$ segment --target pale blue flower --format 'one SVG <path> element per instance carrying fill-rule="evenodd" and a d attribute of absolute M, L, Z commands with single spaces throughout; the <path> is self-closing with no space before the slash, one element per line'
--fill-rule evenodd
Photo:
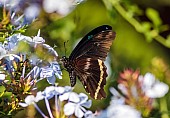
<path fill-rule="evenodd" d="M 39 108 L 36 103 L 37 102 L 43 99 L 45 100 L 45 102 L 50 118 L 53 118 L 53 116 L 49 102 L 49 98 L 50 99 L 54 97 L 55 97 L 55 100 L 56 110 L 60 112 L 61 106 L 60 107 L 62 101 L 67 101 L 67 102 L 64 106 L 64 111 L 65 115 L 70 115 L 75 114 L 75 116 L 81 118 L 81 117 L 90 118 L 94 118 L 94 116 L 92 112 L 88 110 L 87 110 L 83 107 L 89 108 L 91 105 L 91 100 L 88 100 L 88 96 L 83 93 L 78 94 L 74 92 L 72 92 L 72 88 L 69 86 L 62 87 L 58 86 L 49 86 L 48 88 L 47 86 L 43 92 L 37 92 L 37 96 L 29 95 L 25 98 L 25 103 L 18 103 L 23 107 L 27 107 L 29 105 L 33 104 L 35 107 L 40 113 L 43 117 L 46 117 L 42 111 Z M 62 96 L 61 99 L 60 101 L 60 96 Z M 64 95 L 66 98 L 63 99 Z M 68 93 L 70 94 L 67 94 Z"/>
<path fill-rule="evenodd" d="M 73 93 L 70 93 L 69 97 L 68 102 L 66 105 L 65 103 L 64 110 L 65 115 L 69 116 L 73 114 L 75 114 L 75 116 L 80 118 L 84 116 L 87 111 L 84 107 L 89 108 L 91 106 L 91 102 L 93 101 L 89 100 L 88 99 L 87 95 L 86 95 L 82 93 L 79 94 L 79 95 L 75 93 L 71 92 Z"/>
<path fill-rule="evenodd" d="M 41 63 L 40 63 L 41 61 L 43 65 L 43 63 L 42 60 L 38 60 L 38 59 L 37 57 L 37 61 L 40 61 L 39 64 L 36 65 L 38 66 L 36 66 L 29 72 L 25 78 L 28 78 L 30 76 L 33 80 L 37 79 L 37 83 L 38 82 L 43 79 L 47 79 L 47 82 L 50 84 L 54 85 L 56 80 L 56 77 L 60 79 L 62 79 L 62 73 L 60 68 L 58 62 L 51 62 L 51 65 L 50 63 L 46 66 L 42 66 L 41 68 Z"/>
<path fill-rule="evenodd" d="M 41 67 L 40 80 L 44 78 L 46 78 L 49 84 L 53 84 L 54 86 L 55 82 L 56 78 L 55 79 L 54 72 L 52 69 L 53 68 L 47 67 L 43 67 L 42 69 Z"/>
<path fill-rule="evenodd" d="M 50 62 L 50 66 L 53 70 L 56 77 L 60 79 L 62 79 L 62 72 L 59 65 L 57 61 L 53 61 L 55 62 Z"/>
<path fill-rule="evenodd" d="M 55 95 L 55 102 L 56 110 L 60 111 L 60 109 L 59 102 L 61 102 L 58 98 L 59 96 L 65 94 L 67 92 L 69 92 L 69 88 L 71 88 L 67 86 L 65 87 L 51 86 L 48 87 L 47 86 L 43 92 L 43 95 L 45 99 L 46 106 L 49 114 L 51 118 L 53 118 L 53 116 L 51 110 L 50 105 L 48 100 L 54 97 Z"/>
<path fill-rule="evenodd" d="M 25 18 L 26 21 L 24 21 L 28 23 L 26 24 L 29 24 L 34 20 L 36 19 L 40 12 L 40 6 L 39 5 L 34 3 L 35 4 L 30 4 L 30 6 L 29 6 L 24 10 Z"/>
<path fill-rule="evenodd" d="M 37 36 L 33 37 L 33 38 L 19 34 L 15 34 L 7 38 L 7 41 L 3 44 L 0 45 L 0 48 L 2 55 L 0 55 L 0 59 L 5 58 L 6 60 L 5 62 L 4 60 L 4 65 L 7 65 L 4 68 L 9 71 L 9 73 L 13 72 L 13 66 L 11 61 L 15 61 L 17 63 L 19 62 L 20 58 L 21 57 L 14 53 L 18 47 L 19 42 L 22 41 L 27 42 L 30 46 L 32 48 L 36 48 L 37 43 L 38 44 L 41 45 L 45 48 L 47 49 L 47 53 L 53 55 L 55 59 L 51 60 L 43 60 L 38 58 L 35 54 L 31 54 L 30 52 L 22 52 L 19 53 L 23 55 L 23 59 L 21 60 L 25 61 L 27 55 L 28 56 L 30 57 L 29 62 L 33 65 L 33 69 L 27 74 L 25 78 L 31 77 L 33 81 L 36 79 L 40 79 L 37 81 L 44 79 L 45 77 L 50 84 L 55 84 L 56 78 L 62 79 L 62 73 L 59 65 L 57 61 L 56 61 L 58 56 L 57 52 L 51 47 L 49 45 L 45 44 L 44 45 L 45 41 L 41 36 L 40 38 L 40 31 L 39 29 Z M 23 70 L 23 75 L 25 74 L 25 70 Z"/>

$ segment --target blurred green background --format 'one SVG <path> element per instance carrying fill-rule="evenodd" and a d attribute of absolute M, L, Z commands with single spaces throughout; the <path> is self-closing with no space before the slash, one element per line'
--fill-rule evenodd
<path fill-rule="evenodd" d="M 105 99 L 100 101 L 98 100 L 93 100 L 92 108 L 90 109 L 94 110 L 106 108 L 109 104 L 110 98 L 109 87 L 114 86 L 117 84 L 116 80 L 119 76 L 119 72 L 123 71 L 126 68 L 139 69 L 143 75 L 147 72 L 152 72 L 162 80 L 169 84 L 169 72 L 161 70 L 164 68 L 169 69 L 170 57 L 169 52 L 170 50 L 168 41 L 170 18 L 169 19 L 170 4 L 170 0 L 122 0 L 119 5 L 115 4 L 116 0 L 87 0 L 77 6 L 70 14 L 65 17 L 61 17 L 54 13 L 50 14 L 46 14 L 42 12 L 39 17 L 28 29 L 25 34 L 29 36 L 35 36 L 40 28 L 41 30 L 41 35 L 46 41 L 46 43 L 52 45 L 50 46 L 55 46 L 55 49 L 58 53 L 60 58 L 65 55 L 64 41 L 66 43 L 66 56 L 68 57 L 74 48 L 77 43 L 84 36 L 90 31 L 96 27 L 105 24 L 111 25 L 113 29 L 116 33 L 116 37 L 114 41 L 109 54 L 110 64 L 111 69 L 109 78 L 107 78 L 107 83 L 105 87 L 108 97 Z M 69 80 L 68 72 L 63 69 L 63 80 L 57 80 L 60 86 L 70 85 Z M 76 85 L 74 91 L 78 92 L 82 92 L 86 93 L 80 81 L 78 80 Z M 134 18 L 138 21 L 144 29 L 140 30 L 141 27 L 135 26 Z M 164 43 L 160 43 L 158 35 L 165 39 Z M 121 14 L 120 5 L 124 9 L 126 14 Z M 152 36 L 152 30 L 156 31 L 156 35 Z M 131 17 L 124 18 L 129 15 Z M 169 97 L 167 95 L 167 100 Z"/>

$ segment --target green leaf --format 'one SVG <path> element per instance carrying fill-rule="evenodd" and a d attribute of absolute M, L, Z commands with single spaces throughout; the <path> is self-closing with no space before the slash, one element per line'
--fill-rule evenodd
<path fill-rule="evenodd" d="M 149 30 L 150 32 L 151 26 L 152 24 L 149 22 L 142 22 L 141 24 L 142 28 L 142 32 L 146 33 L 145 32 L 147 33 Z"/>
<path fill-rule="evenodd" d="M 162 26 L 162 21 L 158 12 L 155 10 L 151 8 L 148 8 L 146 11 L 146 13 L 147 17 L 151 20 L 156 28 L 158 28 L 161 24 Z"/>

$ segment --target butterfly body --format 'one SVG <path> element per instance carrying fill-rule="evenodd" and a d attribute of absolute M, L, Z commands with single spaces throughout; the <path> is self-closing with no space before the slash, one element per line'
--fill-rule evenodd
<path fill-rule="evenodd" d="M 106 83 L 107 72 L 106 71 L 106 67 L 104 64 L 105 59 L 108 53 L 113 40 L 115 38 L 115 34 L 112 30 L 111 26 L 105 25 L 98 27 L 90 32 L 80 41 L 71 54 L 68 59 L 65 55 L 62 59 L 63 64 L 69 73 L 70 81 L 72 87 L 76 84 L 76 76 L 81 81 L 85 89 L 90 95 L 92 97 L 95 99 L 101 99 L 106 97 L 106 93 L 104 91 L 104 86 Z"/>

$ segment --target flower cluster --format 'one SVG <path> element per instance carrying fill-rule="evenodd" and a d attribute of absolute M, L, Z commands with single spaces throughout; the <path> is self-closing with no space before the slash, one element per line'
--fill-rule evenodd
<path fill-rule="evenodd" d="M 24 99 L 28 94 L 32 94 L 32 92 L 36 90 L 36 83 L 41 80 L 43 79 L 47 79 L 48 83 L 54 85 L 57 78 L 61 79 L 62 77 L 62 73 L 59 65 L 57 61 L 58 61 L 58 55 L 56 51 L 50 46 L 46 44 L 45 45 L 45 40 L 41 37 L 40 36 L 40 30 L 37 35 L 37 36 L 33 37 L 33 38 L 19 34 L 15 34 L 7 38 L 5 42 L 0 44 L 0 84 L 4 86 L 5 87 L 4 92 L 1 96 L 5 95 L 5 92 L 11 92 L 15 99 L 11 100 L 11 107 L 9 107 L 10 105 L 8 104 L 2 106 L 4 107 L 8 106 L 8 109 L 4 109 L 7 110 L 3 112 L 5 112 L 9 110 L 10 109 L 14 110 L 18 108 L 18 103 Z M 13 101 L 19 101 L 13 105 L 12 104 Z"/>
<path fill-rule="evenodd" d="M 140 74 L 138 70 L 134 71 L 130 69 L 128 69 L 121 73 L 120 72 L 120 77 L 118 80 L 118 88 L 121 93 L 120 93 L 114 88 L 110 88 L 110 92 L 114 95 L 113 96 L 111 99 L 110 106 L 104 111 L 102 111 L 98 118 L 102 118 L 102 116 L 108 116 L 105 118 L 136 118 L 149 117 L 150 113 L 152 110 L 154 106 L 154 99 L 163 97 L 167 93 L 169 89 L 168 85 L 162 82 L 161 82 L 157 79 L 156 79 L 154 75 L 150 73 L 146 73 L 144 76 L 140 75 L 138 74 Z"/>
<path fill-rule="evenodd" d="M 46 105 L 50 118 L 59 117 L 66 118 L 64 117 L 70 116 L 68 117 L 75 116 L 81 118 L 83 117 L 88 118 L 92 118 L 93 115 L 91 111 L 85 109 L 85 108 L 89 108 L 91 105 L 91 100 L 88 100 L 88 96 L 83 93 L 78 94 L 72 91 L 72 88 L 68 86 L 63 87 L 59 86 L 48 86 L 50 87 L 46 87 L 44 91 L 40 92 L 42 91 L 37 92 L 37 96 L 29 95 L 25 98 L 25 103 L 19 103 L 22 107 L 26 107 L 31 104 L 33 104 L 35 107 L 43 117 L 49 117 L 43 113 L 40 109 L 36 103 L 39 101 L 44 99 Z M 51 111 L 51 107 L 53 107 L 54 106 L 50 105 L 49 100 L 51 99 L 53 98 L 55 99 L 55 114 L 53 114 L 54 112 Z M 64 107 L 63 105 L 64 103 Z"/>

